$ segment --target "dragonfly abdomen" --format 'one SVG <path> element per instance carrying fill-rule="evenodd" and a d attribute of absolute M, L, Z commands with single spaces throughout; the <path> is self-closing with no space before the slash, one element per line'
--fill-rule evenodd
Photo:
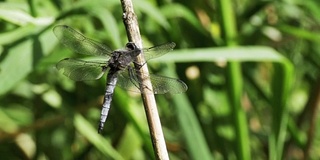
<path fill-rule="evenodd" d="M 113 95 L 114 90 L 117 82 L 117 72 L 113 72 L 111 69 L 107 75 L 106 89 L 104 99 L 103 106 L 101 112 L 100 123 L 98 129 L 98 133 L 101 133 L 104 127 L 105 122 L 107 118 L 111 103 Z"/>

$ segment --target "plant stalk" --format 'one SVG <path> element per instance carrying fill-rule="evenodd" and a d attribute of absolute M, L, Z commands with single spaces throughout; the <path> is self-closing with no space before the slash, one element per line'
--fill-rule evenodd
<path fill-rule="evenodd" d="M 156 159 L 161 160 L 168 160 L 169 158 L 164 137 L 159 116 L 154 95 L 149 89 L 153 86 L 148 78 L 143 78 L 143 74 L 139 80 L 141 81 L 141 85 L 146 86 L 150 86 L 150 88 L 141 87 L 143 95 L 141 94 L 143 101 L 144 105 L 150 133 L 153 146 Z M 138 48 L 142 48 L 142 43 L 137 18 L 134 12 L 133 5 L 131 0 L 120 0 L 122 5 L 123 13 L 123 21 L 126 28 L 127 35 L 130 42 L 134 42 Z M 143 73 L 148 76 L 148 69 L 142 51 L 141 54 L 134 60 L 138 65 L 135 64 L 136 69 L 140 69 L 140 72 L 137 72 L 137 74 Z"/>

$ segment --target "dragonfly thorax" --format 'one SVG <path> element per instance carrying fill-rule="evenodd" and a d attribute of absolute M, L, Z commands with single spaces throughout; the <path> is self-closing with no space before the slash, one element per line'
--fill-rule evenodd
<path fill-rule="evenodd" d="M 109 61 L 108 60 L 108 65 L 110 68 L 111 69 L 116 70 L 120 70 L 124 69 L 128 66 L 129 66 L 131 62 L 133 62 L 135 57 L 140 54 L 141 50 L 137 48 L 134 44 L 129 47 L 128 46 L 129 43 L 128 43 L 125 50 L 119 50 L 113 51 L 112 55 Z"/>

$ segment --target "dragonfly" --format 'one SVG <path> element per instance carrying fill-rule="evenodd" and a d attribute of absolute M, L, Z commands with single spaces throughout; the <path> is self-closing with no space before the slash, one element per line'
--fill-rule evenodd
<path fill-rule="evenodd" d="M 99 60 L 86 60 L 70 58 L 66 58 L 60 61 L 56 65 L 56 67 L 59 71 L 62 70 L 63 74 L 72 80 L 77 81 L 83 81 L 96 80 L 102 77 L 107 71 L 105 92 L 98 129 L 98 133 L 101 133 L 103 129 L 109 112 L 113 94 L 116 85 L 123 89 L 144 94 L 143 89 L 146 89 L 152 91 L 149 93 L 160 94 L 165 94 L 167 93 L 176 94 L 185 92 L 188 88 L 184 82 L 178 79 L 152 74 L 145 74 L 140 72 L 138 67 L 133 67 L 133 65 L 138 63 L 133 59 L 143 51 L 146 61 L 155 58 L 162 56 L 172 50 L 175 46 L 174 42 L 167 43 L 148 48 L 139 49 L 132 41 L 127 43 L 124 49 L 111 50 L 108 46 L 86 37 L 82 34 L 74 29 L 66 25 L 57 25 L 52 29 L 55 35 L 61 43 L 72 51 L 80 54 L 97 57 Z M 140 80 L 146 78 L 151 81 L 152 86 L 146 86 L 142 84 Z"/>

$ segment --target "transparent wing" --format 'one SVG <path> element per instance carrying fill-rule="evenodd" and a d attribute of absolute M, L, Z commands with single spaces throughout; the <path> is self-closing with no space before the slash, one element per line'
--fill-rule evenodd
<path fill-rule="evenodd" d="M 161 45 L 154 46 L 149 48 L 146 48 L 142 49 L 144 53 L 144 58 L 145 56 L 146 61 L 150 59 L 156 58 L 161 56 L 169 52 L 174 48 L 176 44 L 173 42 L 168 42 L 170 43 L 166 43 Z"/>
<path fill-rule="evenodd" d="M 78 53 L 87 55 L 104 56 L 111 56 L 112 50 L 107 46 L 103 44 L 97 42 L 86 37 L 80 33 L 68 26 L 64 25 L 58 25 L 53 28 L 53 31 L 56 36 L 62 44 L 74 51 Z"/>
<path fill-rule="evenodd" d="M 152 91 L 155 94 L 163 94 L 167 93 L 176 94 L 184 92 L 188 89 L 187 85 L 182 81 L 178 79 L 163 76 L 151 74 L 149 75 L 145 75 L 144 73 L 143 77 L 148 78 L 151 80 L 153 90 Z M 138 79 L 138 75 L 136 73 L 133 69 L 128 68 L 126 71 L 121 72 L 118 76 L 118 80 L 117 85 L 122 88 L 130 91 L 137 92 L 141 92 L 140 83 Z M 146 86 L 142 86 L 147 89 L 149 88 L 151 90 L 151 87 Z"/>
<path fill-rule="evenodd" d="M 78 81 L 95 80 L 101 78 L 101 77 L 105 72 L 106 68 L 106 64 L 102 62 L 85 61 L 81 60 L 66 58 L 57 63 L 56 68 L 59 70 L 63 70 L 63 74 L 73 80 Z"/>

